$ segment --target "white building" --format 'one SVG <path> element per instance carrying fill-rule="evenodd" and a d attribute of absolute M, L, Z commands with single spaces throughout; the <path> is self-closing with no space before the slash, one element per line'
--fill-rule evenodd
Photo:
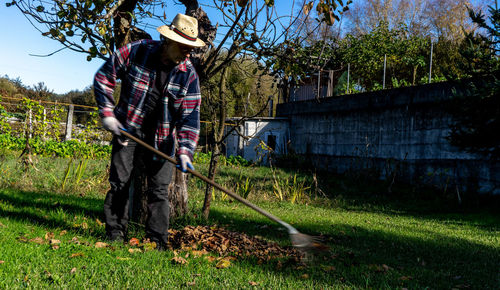
<path fill-rule="evenodd" d="M 247 160 L 256 162 L 261 161 L 266 164 L 270 153 L 277 154 L 287 154 L 287 144 L 289 140 L 289 122 L 288 118 L 265 117 L 256 117 L 243 120 L 231 133 L 226 140 L 226 156 L 237 155 L 241 156 Z M 227 124 L 235 124 L 242 118 L 231 118 L 227 119 Z M 231 130 L 236 126 L 226 125 L 226 133 Z"/>

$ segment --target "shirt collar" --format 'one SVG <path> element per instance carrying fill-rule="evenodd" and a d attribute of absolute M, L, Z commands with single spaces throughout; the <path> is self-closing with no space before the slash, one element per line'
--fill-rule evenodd
<path fill-rule="evenodd" d="M 177 66 L 178 69 L 183 72 L 187 72 L 187 63 L 189 60 L 186 56 L 186 59 L 178 65 Z"/>

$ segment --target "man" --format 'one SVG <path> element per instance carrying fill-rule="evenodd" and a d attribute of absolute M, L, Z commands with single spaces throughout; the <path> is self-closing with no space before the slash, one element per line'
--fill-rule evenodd
<path fill-rule="evenodd" d="M 179 13 L 173 20 L 171 26 L 161 26 L 156 29 L 161 35 L 162 41 L 144 40 L 128 44 L 113 53 L 109 60 L 97 71 L 94 81 L 95 96 L 104 128 L 114 133 L 109 180 L 111 187 L 105 199 L 104 209 L 107 237 L 113 241 L 125 240 L 127 231 L 129 203 L 129 188 L 131 173 L 138 159 L 142 159 L 145 165 L 148 182 L 147 196 L 148 200 L 148 218 L 146 224 L 146 237 L 157 244 L 159 249 L 164 248 L 167 242 L 169 221 L 169 204 L 167 190 L 175 169 L 172 164 L 146 150 L 132 140 L 126 140 L 120 133 L 121 128 L 137 136 L 154 147 L 170 156 L 176 155 L 183 171 L 188 167 L 193 168 L 191 162 L 198 138 L 199 130 L 199 108 L 201 99 L 198 75 L 188 58 L 192 48 L 205 46 L 204 42 L 198 38 L 198 24 L 196 19 Z M 113 97 L 117 79 L 121 79 L 121 92 L 117 105 Z M 176 140 L 178 144 L 176 153 Z"/>

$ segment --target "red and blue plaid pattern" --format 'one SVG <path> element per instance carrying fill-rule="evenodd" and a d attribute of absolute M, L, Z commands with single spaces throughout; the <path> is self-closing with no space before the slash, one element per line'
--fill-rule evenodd
<path fill-rule="evenodd" d="M 155 67 L 159 61 L 158 55 L 160 47 L 160 42 L 151 40 L 143 40 L 125 45 L 114 53 L 97 72 L 94 79 L 94 93 L 101 117 L 115 116 L 129 132 L 134 132 L 140 130 L 143 122 L 146 97 L 151 90 L 155 81 L 156 71 Z M 191 62 L 187 59 L 178 65 L 170 72 L 163 96 L 159 102 L 163 107 L 162 114 L 156 129 L 154 148 L 161 149 L 166 147 L 164 143 L 176 132 L 179 148 L 176 154 L 187 154 L 192 157 L 199 137 L 201 96 L 198 76 Z M 113 93 L 116 87 L 117 79 L 121 79 L 121 91 L 118 104 L 114 101 Z"/>

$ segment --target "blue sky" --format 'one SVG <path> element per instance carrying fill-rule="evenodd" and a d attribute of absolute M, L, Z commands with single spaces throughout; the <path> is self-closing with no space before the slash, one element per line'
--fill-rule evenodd
<path fill-rule="evenodd" d="M 7 8 L 4 2 L 0 3 L 0 37 L 3 41 L 0 47 L 0 76 L 8 75 L 11 79 L 19 77 L 25 85 L 31 86 L 43 82 L 51 90 L 59 94 L 65 93 L 75 89 L 82 90 L 86 87 L 92 84 L 93 78 L 96 71 L 102 64 L 104 60 L 96 59 L 90 62 L 86 61 L 86 55 L 66 49 L 59 52 L 49 57 L 40 57 L 30 56 L 30 54 L 41 55 L 47 55 L 61 48 L 60 43 L 42 36 L 28 21 L 20 11 L 14 7 Z M 157 34 L 153 34 L 153 38 L 158 38 Z M 171 17 L 175 16 L 175 12 Z"/>
<path fill-rule="evenodd" d="M 6 8 L 4 0 L 0 2 L 0 37 L 3 41 L 0 47 L 0 76 L 8 75 L 11 79 L 19 77 L 24 84 L 30 86 L 43 82 L 51 90 L 55 93 L 62 94 L 74 90 L 82 90 L 92 84 L 92 80 L 96 71 L 102 64 L 104 60 L 96 59 L 90 62 L 86 61 L 86 55 L 66 49 L 48 57 L 40 57 L 30 56 L 30 54 L 39 55 L 47 55 L 63 47 L 58 42 L 42 36 L 15 7 Z M 275 0 L 280 15 L 290 14 L 290 1 L 282 0 Z M 171 20 L 178 12 L 183 12 L 185 7 L 170 5 L 168 11 L 167 20 Z M 211 9 L 204 7 L 213 23 L 217 21 L 218 15 Z M 157 31 L 148 31 L 154 39 L 158 39 Z M 222 38 L 222 32 L 217 36 Z M 212 1 L 199 1 L 203 3 Z M 485 0 L 489 3 L 493 0 Z"/>
<path fill-rule="evenodd" d="M 86 55 L 65 49 L 49 57 L 38 57 L 30 55 L 47 55 L 61 48 L 59 42 L 44 37 L 32 26 L 24 15 L 15 7 L 6 8 L 4 0 L 0 5 L 0 37 L 3 41 L 0 47 L 0 76 L 7 75 L 11 78 L 20 78 L 24 85 L 32 86 L 42 82 L 55 93 L 62 94 L 74 90 L 82 90 L 92 84 L 94 74 L 104 61 L 96 58 L 89 63 L 86 59 Z M 168 8 L 167 20 L 169 21 L 179 12 L 184 12 L 184 6 L 172 6 Z M 205 8 L 212 22 L 218 15 L 212 15 L 210 11 Z M 157 31 L 148 31 L 154 39 L 158 39 Z M 286 7 L 286 2 L 277 0 L 282 3 Z"/>

